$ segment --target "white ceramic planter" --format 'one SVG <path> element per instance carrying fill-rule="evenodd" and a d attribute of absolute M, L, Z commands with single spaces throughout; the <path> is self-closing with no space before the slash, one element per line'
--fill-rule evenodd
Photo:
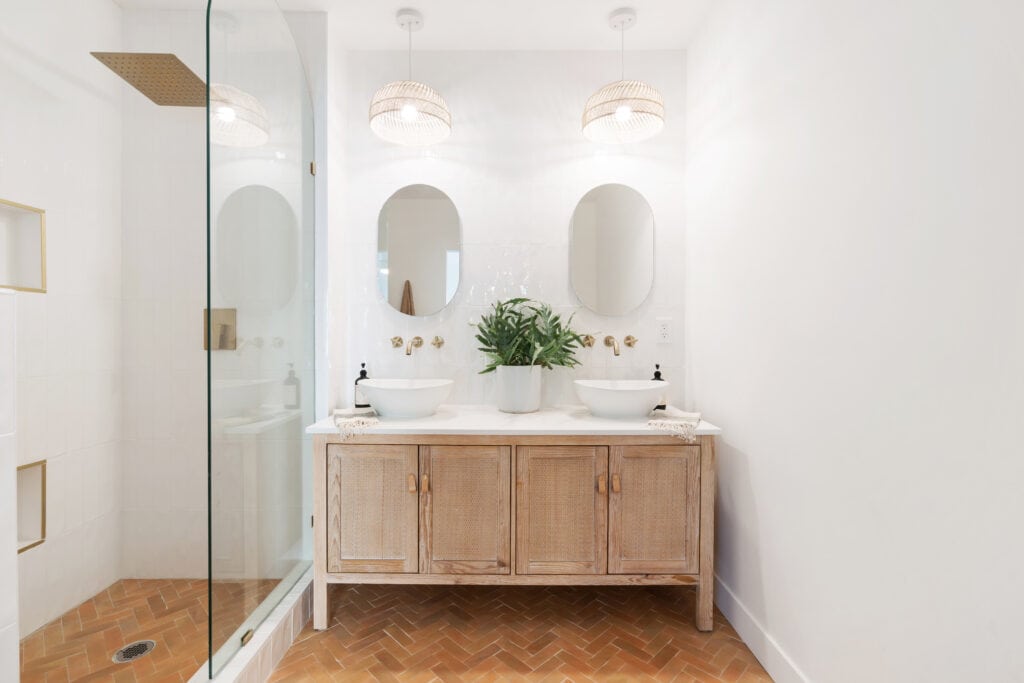
<path fill-rule="evenodd" d="M 540 407 L 542 391 L 542 366 L 498 366 L 496 370 L 497 374 L 497 405 L 500 411 L 512 413 L 527 413 L 537 411 Z"/>

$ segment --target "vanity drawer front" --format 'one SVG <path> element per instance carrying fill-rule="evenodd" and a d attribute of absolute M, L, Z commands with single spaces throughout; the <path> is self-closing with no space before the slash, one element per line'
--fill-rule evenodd
<path fill-rule="evenodd" d="M 511 479 L 510 474 L 511 448 L 507 446 L 425 446 L 420 448 L 421 500 L 420 566 L 422 572 L 440 574 L 510 574 L 511 521 L 510 498 Z"/>
<path fill-rule="evenodd" d="M 611 448 L 609 499 L 609 574 L 693 574 L 698 572 L 698 550 L 700 515 L 700 446 L 615 446 Z"/>
<path fill-rule="evenodd" d="M 517 469 L 516 528 L 516 571 L 520 574 L 604 574 L 607 566 L 607 487 L 608 448 L 599 446 L 518 446 L 516 450 Z"/>
<path fill-rule="evenodd" d="M 379 572 L 414 573 L 418 571 L 418 450 L 416 446 L 398 445 L 358 445 L 330 444 L 327 453 L 327 529 L 327 572 Z"/>

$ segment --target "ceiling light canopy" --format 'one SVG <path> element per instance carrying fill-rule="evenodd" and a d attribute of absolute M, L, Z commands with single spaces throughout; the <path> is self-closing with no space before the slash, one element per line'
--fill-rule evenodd
<path fill-rule="evenodd" d="M 660 91 L 643 81 L 625 79 L 624 58 L 624 33 L 636 23 L 636 13 L 633 9 L 623 8 L 612 13 L 609 18 L 609 27 L 620 32 L 620 53 L 621 79 L 601 88 L 587 100 L 582 119 L 582 132 L 588 140 L 599 143 L 618 144 L 641 141 L 657 135 L 664 127 L 664 103 Z"/>
<path fill-rule="evenodd" d="M 371 130 L 379 137 L 387 142 L 412 146 L 422 146 L 435 144 L 447 138 L 451 131 L 451 114 L 442 96 L 433 88 L 412 79 L 412 33 L 423 28 L 423 15 L 416 10 L 402 9 L 397 14 L 397 25 L 408 33 L 408 79 L 385 84 L 373 95 L 369 110 L 369 122 Z"/>

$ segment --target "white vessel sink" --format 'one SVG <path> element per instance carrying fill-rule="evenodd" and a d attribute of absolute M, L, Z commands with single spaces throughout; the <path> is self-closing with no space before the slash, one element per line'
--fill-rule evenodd
<path fill-rule="evenodd" d="M 668 381 L 642 380 L 575 380 L 574 384 L 578 396 L 594 416 L 600 417 L 622 419 L 646 417 L 659 403 L 669 386 Z"/>
<path fill-rule="evenodd" d="M 359 387 L 365 394 L 374 410 L 382 417 L 404 419 L 426 417 L 433 415 L 441 403 L 448 397 L 454 382 L 450 379 L 366 379 L 359 382 Z"/>

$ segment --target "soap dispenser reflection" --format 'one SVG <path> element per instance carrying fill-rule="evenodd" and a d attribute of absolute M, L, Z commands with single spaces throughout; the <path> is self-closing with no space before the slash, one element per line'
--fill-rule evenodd
<path fill-rule="evenodd" d="M 283 402 L 286 409 L 298 409 L 300 405 L 300 381 L 294 373 L 294 363 L 289 363 L 289 374 L 283 382 Z"/>

